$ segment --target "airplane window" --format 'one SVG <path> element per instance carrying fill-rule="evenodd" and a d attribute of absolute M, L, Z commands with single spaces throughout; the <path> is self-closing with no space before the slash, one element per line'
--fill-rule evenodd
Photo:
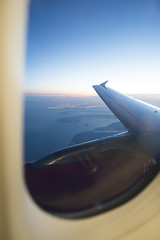
<path fill-rule="evenodd" d="M 42 0 L 30 2 L 30 8 L 29 12 L 24 91 L 24 176 L 27 188 L 35 202 L 44 210 L 55 215 L 68 218 L 75 218 L 88 217 L 109 210 L 122 204 L 131 199 L 143 189 L 159 173 L 159 160 L 160 156 L 159 145 L 160 138 L 159 133 L 158 120 L 160 116 L 160 97 L 157 87 L 160 72 L 158 62 L 160 51 L 159 43 L 160 37 L 159 27 L 160 17 L 158 3 L 149 1 L 109 1 L 99 0 L 85 1 Z M 152 83 L 148 82 L 152 76 Z M 110 79 L 109 84 L 105 79 Z"/>

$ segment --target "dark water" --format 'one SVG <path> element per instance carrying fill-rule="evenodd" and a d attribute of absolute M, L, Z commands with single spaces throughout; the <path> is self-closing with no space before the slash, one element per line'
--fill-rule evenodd
<path fill-rule="evenodd" d="M 111 135 L 120 132 L 125 131 L 124 127 L 110 111 L 99 97 L 70 97 L 40 96 L 26 95 L 24 103 L 24 161 L 27 162 L 40 159 L 45 156 L 55 151 L 67 146 Z M 160 107 L 160 95 L 138 95 L 135 97 Z"/>

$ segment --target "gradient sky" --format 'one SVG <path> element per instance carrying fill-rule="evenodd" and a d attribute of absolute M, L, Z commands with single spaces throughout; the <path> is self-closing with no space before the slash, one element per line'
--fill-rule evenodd
<path fill-rule="evenodd" d="M 61 93 L 82 93 L 91 95 L 95 94 L 92 85 L 100 83 L 109 79 L 109 86 L 114 88 L 119 91 L 126 93 L 160 93 L 160 0 L 150 0 L 62 0 L 32 0 L 30 5 L 28 25 L 28 38 L 26 54 L 26 71 L 24 85 L 25 91 L 47 91 L 60 94 Z"/>

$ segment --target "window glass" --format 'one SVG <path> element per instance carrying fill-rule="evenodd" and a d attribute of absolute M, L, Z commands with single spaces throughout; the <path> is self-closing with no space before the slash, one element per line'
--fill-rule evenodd
<path fill-rule="evenodd" d="M 24 88 L 24 174 L 27 186 L 34 200 L 45 210 L 62 216 L 74 217 L 87 216 L 112 208 L 130 199 L 144 187 L 157 173 L 155 161 L 147 150 L 134 138 L 127 133 L 116 136 L 128 130 L 116 117 L 99 97 L 92 87 L 109 79 L 108 86 L 119 91 L 160 107 L 160 97 L 158 89 L 160 72 L 159 63 L 160 48 L 159 44 L 160 40 L 160 5 L 158 1 L 146 1 L 74 0 L 36 0 L 30 1 L 29 14 Z"/>

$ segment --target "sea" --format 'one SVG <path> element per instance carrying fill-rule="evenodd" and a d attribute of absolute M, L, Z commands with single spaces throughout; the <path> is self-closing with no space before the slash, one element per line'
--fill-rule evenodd
<path fill-rule="evenodd" d="M 24 162 L 31 162 L 42 158 L 58 150 L 65 148 L 65 147 L 108 136 L 127 130 L 119 121 L 98 96 L 80 97 L 52 96 L 50 95 L 24 94 L 24 129 L 23 133 L 24 139 Z M 160 95 L 158 94 L 153 95 L 149 94 L 140 94 L 131 96 L 156 106 L 160 108 Z"/>

